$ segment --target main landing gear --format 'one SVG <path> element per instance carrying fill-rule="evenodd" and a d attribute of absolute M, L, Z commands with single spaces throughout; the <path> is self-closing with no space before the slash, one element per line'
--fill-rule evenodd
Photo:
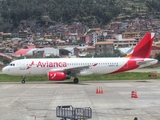
<path fill-rule="evenodd" d="M 78 78 L 74 78 L 74 83 L 76 83 L 76 85 L 79 81 L 79 79 Z"/>
<path fill-rule="evenodd" d="M 74 82 L 76 84 L 78 84 L 79 80 L 77 77 L 76 73 L 72 73 L 70 76 L 74 77 L 73 83 Z"/>
<path fill-rule="evenodd" d="M 21 83 L 24 84 L 25 84 L 25 80 L 26 76 L 23 76 Z"/>

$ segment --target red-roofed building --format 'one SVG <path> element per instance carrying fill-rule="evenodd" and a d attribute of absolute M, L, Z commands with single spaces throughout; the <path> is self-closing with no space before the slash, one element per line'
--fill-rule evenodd
<path fill-rule="evenodd" d="M 34 49 L 20 49 L 18 50 L 13 54 L 16 56 L 29 56 L 33 54 L 26 54 L 30 51 Z"/>
<path fill-rule="evenodd" d="M 0 58 L 3 57 L 5 57 L 9 59 L 14 59 L 12 57 L 4 54 L 0 53 Z"/>

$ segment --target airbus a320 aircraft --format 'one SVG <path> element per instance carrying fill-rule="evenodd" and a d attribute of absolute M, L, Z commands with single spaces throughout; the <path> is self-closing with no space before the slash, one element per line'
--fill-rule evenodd
<path fill-rule="evenodd" d="M 99 58 L 50 58 L 26 59 L 16 60 L 12 62 L 7 66 L 2 69 L 2 72 L 6 74 L 19 76 L 23 76 L 22 83 L 25 83 L 25 77 L 28 76 L 47 75 L 49 80 L 54 81 L 62 81 L 70 78 L 71 76 L 74 77 L 74 83 L 78 83 L 79 81 L 77 77 L 77 76 L 81 75 L 100 74 L 110 74 L 122 72 L 130 70 L 155 64 L 159 61 L 155 59 L 148 58 L 150 57 L 150 52 L 152 47 L 152 43 L 154 39 L 154 33 L 152 33 L 148 32 L 137 45 L 134 49 L 133 52 L 125 57 Z"/>

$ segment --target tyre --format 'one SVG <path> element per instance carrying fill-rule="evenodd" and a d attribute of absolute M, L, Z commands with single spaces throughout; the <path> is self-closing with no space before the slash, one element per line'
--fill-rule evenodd
<path fill-rule="evenodd" d="M 20 81 L 23 83 L 21 84 L 25 84 L 25 80 Z"/>
<path fill-rule="evenodd" d="M 74 83 L 76 83 L 76 85 L 79 81 L 79 79 L 78 78 L 74 78 Z"/>

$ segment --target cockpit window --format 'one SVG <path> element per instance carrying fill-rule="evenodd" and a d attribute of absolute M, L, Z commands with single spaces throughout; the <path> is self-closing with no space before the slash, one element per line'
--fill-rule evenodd
<path fill-rule="evenodd" d="M 10 66 L 14 66 L 16 65 L 12 63 L 10 64 L 8 65 Z"/>

